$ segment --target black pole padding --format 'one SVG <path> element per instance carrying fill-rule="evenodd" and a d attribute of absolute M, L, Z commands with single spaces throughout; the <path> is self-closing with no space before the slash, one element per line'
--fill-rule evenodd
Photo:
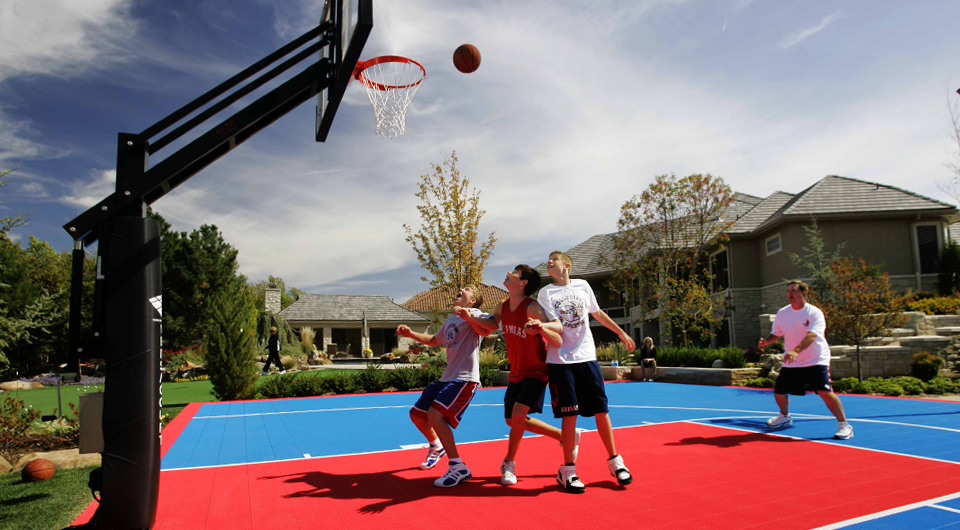
<path fill-rule="evenodd" d="M 152 529 L 156 517 L 159 483 L 160 455 L 160 365 L 161 315 L 159 301 L 161 293 L 160 228 L 156 220 L 133 217 L 116 217 L 102 226 L 99 251 L 104 285 L 104 331 L 103 342 L 106 365 L 103 417 L 104 450 L 102 455 L 103 481 L 101 493 L 102 529 Z"/>

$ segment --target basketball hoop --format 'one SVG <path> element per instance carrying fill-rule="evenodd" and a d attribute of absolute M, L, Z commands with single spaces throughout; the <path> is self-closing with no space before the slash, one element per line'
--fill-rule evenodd
<path fill-rule="evenodd" d="M 376 135 L 387 138 L 395 138 L 405 133 L 405 114 L 409 104 L 426 74 L 424 67 L 416 61 L 401 56 L 382 56 L 359 62 L 354 70 L 354 77 L 362 83 L 374 107 L 376 123 Z"/>

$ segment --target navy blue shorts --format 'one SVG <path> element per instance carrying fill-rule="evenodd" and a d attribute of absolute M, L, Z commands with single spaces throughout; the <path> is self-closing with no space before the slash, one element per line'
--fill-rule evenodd
<path fill-rule="evenodd" d="M 823 391 L 832 392 L 833 390 L 829 372 L 829 367 L 824 365 L 816 365 L 812 366 L 792 368 L 786 367 L 782 367 L 775 385 L 775 393 L 780 394 L 805 395 L 806 388 L 815 391 Z"/>
<path fill-rule="evenodd" d="M 411 413 L 427 419 L 429 409 L 434 408 L 441 412 L 451 428 L 457 428 L 466 409 L 474 396 L 479 383 L 455 380 L 448 382 L 435 381 L 429 384 L 425 389 L 413 407 Z"/>
<path fill-rule="evenodd" d="M 572 364 L 548 364 L 551 398 L 553 411 L 556 418 L 578 415 L 588 417 L 608 412 L 608 401 L 605 393 L 603 377 L 599 365 L 595 360 Z"/>
<path fill-rule="evenodd" d="M 505 418 L 511 418 L 515 402 L 529 407 L 528 413 L 542 413 L 545 390 L 548 383 L 538 379 L 528 378 L 516 383 L 508 383 L 504 398 L 504 408 Z"/>

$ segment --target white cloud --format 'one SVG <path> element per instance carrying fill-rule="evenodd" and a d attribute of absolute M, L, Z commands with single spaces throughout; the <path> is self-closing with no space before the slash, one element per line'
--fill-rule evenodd
<path fill-rule="evenodd" d="M 781 40 L 780 47 L 783 49 L 789 48 L 798 44 L 804 40 L 822 31 L 835 21 L 846 17 L 840 12 L 836 12 L 823 18 L 818 25 L 812 27 L 804 28 L 795 32 Z"/>
<path fill-rule="evenodd" d="M 115 191 L 116 175 L 116 169 L 109 170 L 92 170 L 90 173 L 92 181 L 76 181 L 68 185 L 70 190 L 68 195 L 61 197 L 60 201 L 66 204 L 80 207 L 86 209 L 93 206 Z"/>
<path fill-rule="evenodd" d="M 116 44 L 128 38 L 136 31 L 136 23 L 129 17 L 128 10 L 132 2 L 128 0 L 5 0 L 0 6 L 0 66 L 0 79 L 21 74 L 75 75 L 87 69 L 95 57 L 101 60 L 118 59 L 124 55 L 123 48 Z"/>

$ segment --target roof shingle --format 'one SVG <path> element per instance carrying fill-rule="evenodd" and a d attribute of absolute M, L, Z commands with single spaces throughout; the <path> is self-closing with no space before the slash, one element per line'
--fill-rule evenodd
<path fill-rule="evenodd" d="M 455 293 L 452 287 L 442 286 L 418 293 L 402 304 L 404 308 L 414 311 L 443 311 L 452 310 Z M 507 291 L 499 287 L 482 284 L 478 287 L 483 298 L 483 309 L 490 309 L 510 295 Z"/>
<path fill-rule="evenodd" d="M 394 322 L 411 321 L 421 321 L 429 320 L 417 313 L 395 303 L 388 296 L 352 295 L 328 295 L 302 294 L 298 300 L 278 314 L 288 321 L 360 321 L 365 317 L 369 322 L 386 321 Z"/>

